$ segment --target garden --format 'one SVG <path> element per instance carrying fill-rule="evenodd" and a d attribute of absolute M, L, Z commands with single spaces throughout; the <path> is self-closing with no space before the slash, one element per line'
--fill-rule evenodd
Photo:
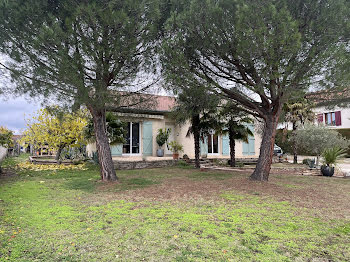
<path fill-rule="evenodd" d="M 269 183 L 254 182 L 248 181 L 249 174 L 217 171 L 201 171 L 183 163 L 175 167 L 155 169 L 119 171 L 120 183 L 101 182 L 97 166 L 88 163 L 80 165 L 33 165 L 25 162 L 29 156 L 22 155 L 16 158 L 7 158 L 3 164 L 4 173 L 0 178 L 0 256 L 3 261 L 188 261 L 350 261 L 350 180 L 324 177 L 310 177 L 272 172 Z"/>

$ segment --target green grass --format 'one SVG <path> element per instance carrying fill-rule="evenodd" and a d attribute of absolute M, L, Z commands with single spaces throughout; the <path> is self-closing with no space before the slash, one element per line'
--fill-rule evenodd
<path fill-rule="evenodd" d="M 272 178 L 269 185 L 253 184 L 247 191 L 235 189 L 218 190 L 210 195 L 204 190 L 202 195 L 187 197 L 180 193 L 177 199 L 164 199 L 158 187 L 166 185 L 169 191 L 173 190 L 175 194 L 183 189 L 175 184 L 178 178 L 184 181 L 183 187 L 191 183 L 195 186 L 202 186 L 207 183 L 222 187 L 230 183 L 237 184 L 248 175 L 219 172 L 202 172 L 192 169 L 178 167 L 162 169 L 118 171 L 121 183 L 108 184 L 100 182 L 98 169 L 92 165 L 83 171 L 20 171 L 19 176 L 0 179 L 0 261 L 209 261 L 308 261 L 350 261 L 350 220 L 342 217 L 327 217 L 327 207 L 317 209 L 298 206 L 290 201 L 282 201 L 266 192 L 266 186 L 277 187 L 286 194 L 309 185 L 313 180 L 319 188 L 332 186 L 335 192 L 350 189 L 350 182 L 344 179 L 342 185 L 336 180 L 313 178 L 277 176 Z M 16 162 L 25 160 L 22 158 L 6 160 L 6 167 L 14 166 Z M 155 195 L 149 196 L 143 190 L 153 190 Z"/>

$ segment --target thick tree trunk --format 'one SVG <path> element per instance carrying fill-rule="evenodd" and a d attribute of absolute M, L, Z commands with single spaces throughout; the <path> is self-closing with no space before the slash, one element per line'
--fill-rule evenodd
<path fill-rule="evenodd" d="M 197 116 L 193 116 L 192 121 L 192 127 L 194 136 L 195 154 L 195 166 L 196 168 L 200 168 L 200 134 L 199 125 L 200 119 L 199 115 L 195 115 Z"/>
<path fill-rule="evenodd" d="M 233 130 L 229 129 L 229 135 L 230 151 L 230 165 L 231 167 L 235 167 L 236 166 L 235 155 L 235 141 L 234 137 Z"/>
<path fill-rule="evenodd" d="M 270 171 L 272 162 L 274 145 L 275 141 L 276 131 L 278 123 L 279 114 L 274 115 L 268 115 L 266 120 L 260 149 L 260 153 L 258 161 L 255 169 L 253 173 L 250 177 L 253 180 L 264 181 L 268 181 Z"/>
<path fill-rule="evenodd" d="M 66 145 L 60 145 L 56 153 L 55 159 L 57 163 L 59 163 L 60 157 L 62 151 L 65 146 Z"/>
<path fill-rule="evenodd" d="M 297 145 L 295 140 L 294 137 L 293 137 L 293 155 L 294 155 L 293 159 L 293 163 L 296 164 L 298 163 L 297 158 Z M 297 128 L 296 123 L 297 122 L 293 122 L 293 136 L 294 136 L 295 136 L 295 132 Z"/>
<path fill-rule="evenodd" d="M 96 141 L 96 145 L 98 156 L 100 168 L 100 173 L 102 181 L 114 181 L 118 180 L 112 159 L 112 157 L 108 137 L 106 132 L 106 128 L 105 109 L 99 109 L 89 108 L 90 111 L 93 117 L 95 135 Z"/>

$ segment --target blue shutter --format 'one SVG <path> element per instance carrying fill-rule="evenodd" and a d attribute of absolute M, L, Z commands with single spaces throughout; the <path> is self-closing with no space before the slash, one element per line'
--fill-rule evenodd
<path fill-rule="evenodd" d="M 202 157 L 204 155 L 205 157 L 208 153 L 208 148 L 207 139 L 209 138 L 205 137 L 204 139 L 204 143 L 201 138 L 200 141 L 200 153 Z"/>
<path fill-rule="evenodd" d="M 244 142 L 242 143 L 243 145 L 243 151 L 242 149 L 243 155 L 249 155 L 249 144 Z"/>
<path fill-rule="evenodd" d="M 255 155 L 255 140 L 254 136 L 249 136 L 248 141 L 248 143 L 244 143 L 243 141 L 243 155 Z M 250 125 L 247 125 L 254 135 L 254 125 L 252 124 L 248 124 Z"/>
<path fill-rule="evenodd" d="M 122 154 L 122 150 L 123 146 L 122 144 L 118 144 L 116 145 L 112 145 L 110 146 L 111 150 L 111 152 L 112 156 L 121 156 Z"/>
<path fill-rule="evenodd" d="M 143 155 L 148 155 L 152 156 L 153 154 L 153 141 L 152 126 L 152 122 L 150 121 L 147 121 L 143 122 Z"/>
<path fill-rule="evenodd" d="M 222 139 L 222 155 L 225 155 L 226 156 L 230 154 L 229 136 L 227 134 L 223 136 Z"/>
<path fill-rule="evenodd" d="M 251 131 L 253 134 L 253 136 L 250 136 L 248 140 L 249 144 L 249 151 L 250 155 L 255 155 L 255 141 L 254 134 L 255 130 L 254 129 L 254 125 L 252 124 L 250 124 L 249 127 Z"/>

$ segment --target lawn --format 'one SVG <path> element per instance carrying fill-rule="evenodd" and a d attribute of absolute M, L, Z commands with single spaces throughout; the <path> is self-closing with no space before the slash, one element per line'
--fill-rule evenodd
<path fill-rule="evenodd" d="M 103 183 L 99 181 L 98 169 L 93 164 L 71 170 L 33 170 L 25 165 L 16 169 L 16 174 L 9 169 L 24 161 L 24 157 L 5 160 L 4 166 L 7 173 L 0 178 L 0 261 L 7 261 L 350 261 L 350 180 L 335 178 L 297 176 L 292 174 L 272 174 L 269 183 L 252 182 L 248 180 L 249 174 L 210 171 L 202 172 L 184 165 L 169 168 L 128 171 L 118 171 L 121 183 Z"/>

